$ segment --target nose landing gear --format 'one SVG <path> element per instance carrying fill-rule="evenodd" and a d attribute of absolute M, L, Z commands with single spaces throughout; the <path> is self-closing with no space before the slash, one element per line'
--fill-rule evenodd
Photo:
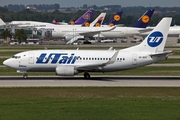
<path fill-rule="evenodd" d="M 25 79 L 29 78 L 28 77 L 27 73 L 24 73 L 23 78 Z"/>

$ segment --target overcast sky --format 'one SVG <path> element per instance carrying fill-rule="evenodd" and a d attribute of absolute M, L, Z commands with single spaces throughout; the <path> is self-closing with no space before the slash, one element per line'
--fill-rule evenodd
<path fill-rule="evenodd" d="M 53 4 L 57 3 L 60 4 L 61 7 L 79 7 L 83 5 L 83 4 L 92 5 L 102 6 L 105 5 L 122 5 L 122 7 L 131 6 L 139 6 L 152 7 L 156 6 L 165 7 L 172 7 L 177 6 L 175 7 L 180 7 L 180 0 L 0 0 L 0 6 L 2 6 L 10 4 L 21 4 L 25 5 L 32 4 Z"/>

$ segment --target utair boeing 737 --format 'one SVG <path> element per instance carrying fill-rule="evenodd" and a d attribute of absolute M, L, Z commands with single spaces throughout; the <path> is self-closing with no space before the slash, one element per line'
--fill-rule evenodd
<path fill-rule="evenodd" d="M 147 65 L 167 59 L 168 55 L 173 51 L 164 51 L 164 47 L 166 43 L 167 36 L 172 19 L 168 17 L 167 18 L 163 18 L 160 22 L 151 32 L 145 39 L 141 44 L 131 47 L 120 50 L 63 50 L 36 50 L 23 52 L 19 53 L 8 59 L 3 62 L 4 65 L 14 69 L 18 72 L 23 73 L 25 78 L 27 78 L 27 72 L 33 71 L 42 72 L 51 71 L 56 73 L 56 75 L 63 76 L 72 76 L 82 72 L 84 72 L 84 78 L 90 78 L 89 72 L 105 72 L 118 71 L 130 69 L 139 67 Z"/>

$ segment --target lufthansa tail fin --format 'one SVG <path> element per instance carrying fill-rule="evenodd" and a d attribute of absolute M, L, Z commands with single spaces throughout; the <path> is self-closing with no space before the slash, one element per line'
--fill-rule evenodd
<path fill-rule="evenodd" d="M 74 18 L 70 20 L 68 24 L 71 25 L 75 25 L 76 18 L 75 20 Z"/>
<path fill-rule="evenodd" d="M 149 23 L 152 16 L 154 12 L 154 9 L 149 9 L 151 10 L 147 10 L 138 20 L 133 26 L 133 27 L 140 28 L 146 28 Z"/>
<path fill-rule="evenodd" d="M 82 25 L 82 27 L 89 27 L 90 25 L 90 20 L 85 21 Z"/>
<path fill-rule="evenodd" d="M 158 24 L 150 33 L 144 40 L 142 43 L 136 46 L 134 46 L 123 50 L 134 51 L 140 51 L 149 52 L 153 54 L 161 53 L 165 50 L 164 49 L 166 42 L 168 33 L 172 19 L 173 18 L 167 17 L 166 17 L 162 19 Z"/>
<path fill-rule="evenodd" d="M 118 11 L 117 13 L 113 15 L 113 16 L 106 24 L 106 25 L 113 26 L 118 25 L 120 22 L 123 11 Z"/>

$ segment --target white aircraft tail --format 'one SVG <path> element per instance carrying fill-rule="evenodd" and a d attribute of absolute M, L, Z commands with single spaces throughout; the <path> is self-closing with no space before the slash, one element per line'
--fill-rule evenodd
<path fill-rule="evenodd" d="M 142 43 L 136 46 L 125 49 L 125 50 L 132 51 L 142 51 L 154 53 L 161 53 L 165 50 L 164 49 L 166 42 L 168 33 L 172 19 L 173 18 L 167 17 L 166 17 L 162 19 L 158 24 L 150 33 L 144 40 Z"/>
<path fill-rule="evenodd" d="M 104 18 L 105 20 L 106 13 L 102 13 L 89 25 L 92 27 L 99 21 L 97 20 L 102 20 L 101 23 L 102 25 Z"/>
<path fill-rule="evenodd" d="M 6 25 L 6 24 L 0 17 L 0 26 Z"/>

